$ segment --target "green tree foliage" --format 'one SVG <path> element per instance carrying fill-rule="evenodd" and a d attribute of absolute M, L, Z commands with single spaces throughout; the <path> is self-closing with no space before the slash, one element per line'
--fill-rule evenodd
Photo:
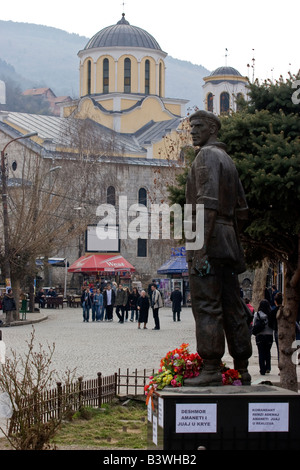
<path fill-rule="evenodd" d="M 261 85 L 257 83 L 250 85 L 250 104 L 244 104 L 243 109 L 239 112 L 223 118 L 220 138 L 227 146 L 228 152 L 235 162 L 245 191 L 250 210 L 248 224 L 244 231 L 243 239 L 247 257 L 249 264 L 265 258 L 282 260 L 289 264 L 291 271 L 296 270 L 298 250 L 298 236 L 300 229 L 300 127 L 299 113 L 300 107 L 292 103 L 292 95 L 294 91 L 291 85 L 293 80 L 290 78 L 286 81 L 280 80 L 274 84 L 270 82 L 266 82 Z"/>
<path fill-rule="evenodd" d="M 299 117 L 300 105 L 293 104 L 292 95 L 295 91 L 292 87 L 292 83 L 298 77 L 290 77 L 285 82 L 282 78 L 274 84 L 270 82 L 249 84 L 250 101 L 242 103 L 240 112 L 221 117 L 222 125 L 219 137 L 227 146 L 227 151 L 236 164 L 246 195 L 250 210 L 248 223 L 243 234 L 243 240 L 248 262 L 252 264 L 265 258 L 287 260 L 296 262 L 297 254 L 297 237 L 300 230 L 300 121 Z M 186 154 L 187 167 L 177 178 L 178 186 L 169 188 L 169 197 L 171 202 L 183 205 L 185 201 L 185 186 L 188 170 L 195 156 L 195 152 L 190 148 Z"/>
<path fill-rule="evenodd" d="M 248 264 L 252 266 L 265 259 L 276 262 L 283 261 L 285 268 L 284 304 L 277 315 L 280 358 L 279 366 L 281 385 L 285 388 L 298 391 L 295 364 L 292 359 L 295 349 L 295 323 L 299 309 L 300 297 L 300 121 L 300 104 L 295 104 L 293 83 L 300 77 L 290 75 L 287 80 L 280 79 L 276 82 L 266 81 L 261 84 L 257 82 L 249 85 L 249 101 L 240 102 L 239 111 L 222 117 L 222 126 L 219 137 L 227 146 L 228 153 L 234 161 L 244 188 L 249 208 L 249 218 L 241 236 Z M 185 199 L 184 194 L 187 170 L 177 179 L 178 187 L 169 189 L 172 203 L 179 202 L 183 204 Z"/>

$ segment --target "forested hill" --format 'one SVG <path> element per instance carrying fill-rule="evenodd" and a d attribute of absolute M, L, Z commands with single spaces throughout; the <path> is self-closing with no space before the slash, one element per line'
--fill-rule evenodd
<path fill-rule="evenodd" d="M 13 79 L 23 90 L 30 87 L 50 87 L 57 96 L 68 95 L 74 98 L 78 97 L 79 83 L 79 59 L 77 55 L 78 51 L 84 48 L 89 38 L 66 32 L 60 29 L 39 25 L 0 20 L 0 79 Z M 203 102 L 202 93 L 203 77 L 211 73 L 202 66 L 193 64 L 189 62 L 167 57 L 165 61 L 166 65 L 166 98 L 181 98 L 190 100 L 189 106 L 195 106 L 202 107 Z"/>

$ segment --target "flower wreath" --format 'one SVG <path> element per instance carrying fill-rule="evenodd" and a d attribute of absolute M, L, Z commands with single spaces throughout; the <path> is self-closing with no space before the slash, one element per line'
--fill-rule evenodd
<path fill-rule="evenodd" d="M 180 347 L 168 352 L 165 357 L 161 359 L 159 371 L 149 378 L 149 383 L 144 387 L 145 395 L 151 395 L 156 389 L 161 390 L 166 386 L 179 387 L 183 386 L 185 378 L 190 378 L 198 376 L 201 372 L 203 361 L 198 353 L 191 354 L 188 349 L 189 344 L 183 343 Z M 220 367 L 222 374 L 222 385 L 242 385 L 241 380 L 241 376 L 237 370 L 227 368 L 225 364 L 221 362 Z"/>

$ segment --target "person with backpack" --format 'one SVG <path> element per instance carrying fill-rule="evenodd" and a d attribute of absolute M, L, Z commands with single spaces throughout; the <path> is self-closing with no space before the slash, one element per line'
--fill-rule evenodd
<path fill-rule="evenodd" d="M 254 314 L 253 323 L 253 333 L 256 337 L 256 343 L 258 351 L 260 374 L 263 375 L 271 371 L 271 350 L 273 342 L 273 333 L 271 313 L 271 308 L 270 304 L 268 300 L 264 299 L 259 303 L 258 311 Z M 255 334 L 255 327 L 260 323 L 262 324 L 261 328 L 262 329 Z"/>

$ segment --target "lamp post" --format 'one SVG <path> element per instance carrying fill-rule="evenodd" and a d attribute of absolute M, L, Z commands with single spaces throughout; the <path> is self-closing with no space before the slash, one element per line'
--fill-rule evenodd
<path fill-rule="evenodd" d="M 7 177 L 5 161 L 5 150 L 11 143 L 21 139 L 29 138 L 37 135 L 37 132 L 32 132 L 13 139 L 8 142 L 1 151 L 1 188 L 2 198 L 3 218 L 4 240 L 4 270 L 6 287 L 11 287 L 10 272 L 9 249 L 9 223 L 7 203 Z"/>

